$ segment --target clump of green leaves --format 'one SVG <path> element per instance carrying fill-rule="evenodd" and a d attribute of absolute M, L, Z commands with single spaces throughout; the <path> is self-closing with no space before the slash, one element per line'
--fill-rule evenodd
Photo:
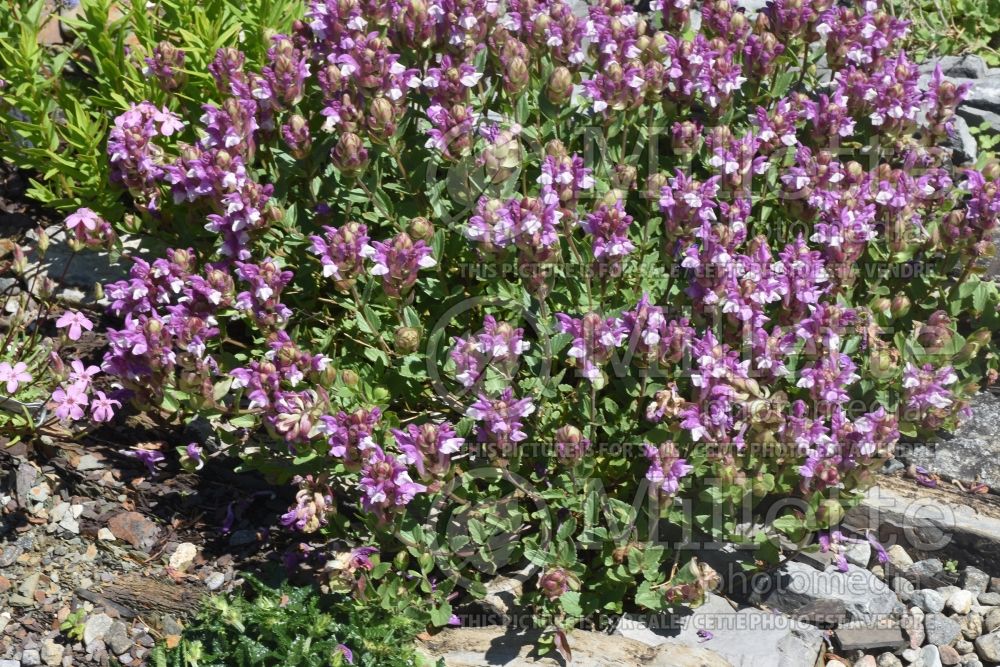
<path fill-rule="evenodd" d="M 153 652 L 153 664 L 157 667 L 323 667 L 353 664 L 347 660 L 348 650 L 354 665 L 376 667 L 431 667 L 431 663 L 413 649 L 413 639 L 422 628 L 404 616 L 388 614 L 381 609 L 361 603 L 346 595 L 321 596 L 313 587 L 293 586 L 287 583 L 272 587 L 248 575 L 249 592 L 231 597 L 217 596 L 209 598 L 203 609 L 185 631 L 180 643 L 171 650 L 160 644 Z"/>
<path fill-rule="evenodd" d="M 128 108 L 133 100 L 146 99 L 170 110 L 196 113 L 202 104 L 219 98 L 207 66 L 219 48 L 239 45 L 249 63 L 263 63 L 271 33 L 289 30 L 293 17 L 301 15 L 302 0 L 252 0 L 244 3 L 231 0 L 169 0 L 117 2 L 110 0 L 82 0 L 76 15 L 59 17 L 47 13 L 45 0 L 18 0 L 0 5 L 0 156 L 39 177 L 32 180 L 28 196 L 58 211 L 69 212 L 83 205 L 116 220 L 126 211 L 119 189 L 108 188 L 109 164 L 105 148 L 108 127 L 114 117 Z M 182 50 L 186 56 L 176 90 L 165 91 L 145 71 L 148 59 L 162 42 Z M 44 27 L 58 20 L 67 43 L 48 46 L 39 43 Z"/>
<path fill-rule="evenodd" d="M 989 66 L 1000 66 L 1000 0 L 897 0 L 891 5 L 896 14 L 912 22 L 910 41 L 907 47 L 915 57 L 926 57 L 936 55 L 953 55 L 976 54 L 982 56 Z"/>

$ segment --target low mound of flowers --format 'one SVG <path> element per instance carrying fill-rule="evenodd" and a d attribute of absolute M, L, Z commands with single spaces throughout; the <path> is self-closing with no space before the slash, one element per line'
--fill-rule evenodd
<path fill-rule="evenodd" d="M 282 522 L 305 535 L 299 559 L 324 561 L 334 581 L 410 616 L 422 614 L 413 597 L 425 599 L 432 624 L 449 624 L 458 584 L 478 594 L 489 577 L 528 563 L 535 567 L 525 597 L 560 648 L 564 631 L 589 615 L 698 602 L 716 575 L 678 546 L 699 539 L 755 542 L 764 561 L 777 555 L 767 530 L 744 530 L 761 522 L 796 538 L 821 530 L 828 546 L 844 507 L 904 438 L 923 438 L 954 427 L 974 390 L 997 379 L 998 291 L 977 268 L 992 253 L 1000 206 L 1000 166 L 957 170 L 943 148 L 965 89 L 937 73 L 926 77 L 898 46 L 908 27 L 873 1 L 773 0 L 755 16 L 727 1 L 657 0 L 645 11 L 617 0 L 581 5 L 558 0 L 313 0 L 290 34 L 274 34 L 264 68 L 248 68 L 239 50 L 222 48 L 208 67 L 221 99 L 197 110 L 168 97 L 167 105 L 138 100 L 115 120 L 106 142 L 113 182 L 126 189 L 144 224 L 191 241 L 150 262 L 136 258 L 130 278 L 103 288 L 116 319 L 103 365 L 139 407 L 210 421 L 228 450 L 300 493 Z M 183 56 L 163 48 L 148 70 L 169 91 Z M 360 546 L 338 555 L 319 545 L 334 537 Z M 205 453 L 195 446 L 184 457 L 193 464 Z"/>

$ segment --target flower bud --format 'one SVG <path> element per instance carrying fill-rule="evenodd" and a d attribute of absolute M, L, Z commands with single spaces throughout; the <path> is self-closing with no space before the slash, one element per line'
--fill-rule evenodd
<path fill-rule="evenodd" d="M 555 106 L 560 106 L 569 101 L 573 90 L 573 77 L 569 69 L 563 66 L 559 66 L 553 70 L 549 77 L 546 88 L 546 95 L 548 100 Z"/>
<path fill-rule="evenodd" d="M 564 144 L 558 139 L 552 139 L 545 144 L 545 152 L 546 156 L 562 158 L 568 156 L 567 150 Z"/>
<path fill-rule="evenodd" d="M 527 85 L 530 79 L 530 73 L 524 59 L 519 56 L 514 56 L 508 61 L 503 82 L 505 90 L 511 95 L 518 95 Z"/>
<path fill-rule="evenodd" d="M 840 501 L 831 499 L 827 499 L 820 504 L 816 512 L 816 518 L 820 525 L 827 528 L 838 525 L 844 516 L 844 508 Z"/>
<path fill-rule="evenodd" d="M 433 237 L 435 232 L 433 224 L 426 218 L 421 216 L 411 219 L 407 228 L 407 232 L 412 239 L 428 241 Z"/>
<path fill-rule="evenodd" d="M 394 134 L 396 129 L 395 118 L 395 109 L 392 103 L 387 99 L 383 97 L 377 97 L 371 102 L 370 109 L 370 114 L 368 120 L 368 126 L 373 132 L 386 138 Z"/>
<path fill-rule="evenodd" d="M 348 132 L 341 135 L 331 154 L 334 165 L 346 175 L 354 175 L 365 168 L 368 163 L 368 153 L 361 138 L 356 134 Z"/>
<path fill-rule="evenodd" d="M 995 160 L 991 160 L 982 168 L 982 174 L 986 180 L 995 181 L 1000 179 L 1000 164 Z"/>
<path fill-rule="evenodd" d="M 978 343 L 979 345 L 986 346 L 990 344 L 994 333 L 987 327 L 984 327 L 977 330 L 970 335 L 968 340 Z"/>
<path fill-rule="evenodd" d="M 557 568 L 548 571 L 541 575 L 538 585 L 540 591 L 551 601 L 555 601 L 568 591 L 570 586 L 570 576 L 563 568 Z"/>
<path fill-rule="evenodd" d="M 421 337 L 419 329 L 412 327 L 400 327 L 396 329 L 394 336 L 394 343 L 395 351 L 401 354 L 410 354 L 414 352 L 419 348 Z"/>
<path fill-rule="evenodd" d="M 344 369 L 340 371 L 340 379 L 346 386 L 353 387 L 358 385 L 360 379 L 358 375 L 355 371 L 348 369 Z"/>
<path fill-rule="evenodd" d="M 909 311 L 911 306 L 911 302 L 909 298 L 900 293 L 895 296 L 892 301 L 890 311 L 894 319 L 895 318 L 900 318 L 905 316 Z"/>
<path fill-rule="evenodd" d="M 892 306 L 892 301 L 885 297 L 877 297 L 871 301 L 871 308 L 874 313 L 888 313 Z"/>

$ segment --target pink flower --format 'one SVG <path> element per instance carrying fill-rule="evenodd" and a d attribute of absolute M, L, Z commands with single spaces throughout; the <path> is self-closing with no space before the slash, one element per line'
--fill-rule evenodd
<path fill-rule="evenodd" d="M 78 311 L 67 311 L 56 321 L 56 327 L 60 329 L 68 328 L 68 336 L 70 340 L 75 341 L 81 337 L 83 328 L 89 331 L 93 329 L 93 323 L 88 318 Z"/>
<path fill-rule="evenodd" d="M 74 230 L 81 225 L 86 231 L 93 231 L 97 229 L 100 219 L 97 213 L 90 209 L 83 207 L 68 216 L 65 221 L 67 228 Z"/>
<path fill-rule="evenodd" d="M 93 365 L 85 367 L 81 360 L 77 359 L 71 362 L 71 371 L 69 377 L 74 383 L 81 383 L 86 386 L 89 386 L 94 376 L 100 372 L 99 367 Z"/>
<path fill-rule="evenodd" d="M 9 395 L 13 395 L 17 390 L 21 382 L 30 382 L 33 378 L 27 371 L 27 365 L 23 362 L 16 362 L 13 366 L 7 362 L 2 362 L 0 365 L 0 383 L 6 383 L 6 390 Z"/>
<path fill-rule="evenodd" d="M 121 403 L 114 399 L 107 397 L 103 391 L 97 391 L 96 396 L 91 402 L 91 413 L 94 421 L 101 423 L 110 421 L 114 415 L 114 408 L 121 408 Z"/>
<path fill-rule="evenodd" d="M 55 390 L 52 396 L 52 401 L 55 405 L 55 414 L 59 419 L 75 421 L 83 418 L 85 409 L 88 404 L 89 400 L 86 394 L 87 385 L 77 382 L 65 387 L 60 387 Z"/>

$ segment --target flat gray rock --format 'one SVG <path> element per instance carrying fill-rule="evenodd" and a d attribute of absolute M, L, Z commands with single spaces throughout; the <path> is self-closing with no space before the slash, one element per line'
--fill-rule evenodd
<path fill-rule="evenodd" d="M 705 603 L 686 616 L 673 616 L 665 614 L 643 616 L 627 615 L 622 619 L 615 633 L 651 646 L 675 646 L 708 648 L 739 667 L 812 667 L 816 662 L 824 637 L 823 633 L 812 625 L 781 615 L 751 607 L 735 609 L 724 598 L 709 593 Z M 699 630 L 711 633 L 710 640 L 698 635 Z M 752 636 L 754 641 L 747 641 L 747 636 Z"/>
<path fill-rule="evenodd" d="M 966 120 L 961 116 L 956 116 L 952 127 L 949 133 L 945 146 L 951 150 L 953 163 L 960 166 L 973 166 L 977 160 L 978 154 L 977 143 L 971 132 Z"/>
<path fill-rule="evenodd" d="M 922 74 L 932 74 L 936 66 L 940 65 L 943 74 L 950 77 L 981 79 L 988 76 L 988 70 L 985 63 L 981 57 L 974 55 L 964 56 L 944 56 L 930 61 L 921 65 L 919 69 Z"/>
<path fill-rule="evenodd" d="M 536 631 L 517 633 L 502 626 L 490 626 L 479 628 L 449 628 L 420 643 L 420 651 L 434 659 L 443 658 L 447 667 L 524 667 L 530 665 L 566 665 L 565 661 L 554 655 L 540 656 L 533 650 L 540 634 Z M 569 634 L 568 640 L 573 656 L 572 664 L 593 667 L 734 667 L 732 663 L 708 648 L 672 645 L 655 647 L 621 636 L 611 636 L 601 633 L 577 630 Z"/>
<path fill-rule="evenodd" d="M 971 400 L 972 416 L 960 425 L 953 436 L 947 437 L 938 442 L 904 446 L 901 458 L 907 461 L 948 477 L 971 482 L 977 478 L 991 487 L 1000 488 L 1000 397 L 982 391 Z"/>
<path fill-rule="evenodd" d="M 905 608 L 890 587 L 866 569 L 849 564 L 846 573 L 831 567 L 822 572 L 804 563 L 792 561 L 783 564 L 770 578 L 759 580 L 751 597 L 752 601 L 792 615 L 802 608 L 824 599 L 843 601 L 848 620 L 870 623 L 898 617 L 904 613 Z"/>

